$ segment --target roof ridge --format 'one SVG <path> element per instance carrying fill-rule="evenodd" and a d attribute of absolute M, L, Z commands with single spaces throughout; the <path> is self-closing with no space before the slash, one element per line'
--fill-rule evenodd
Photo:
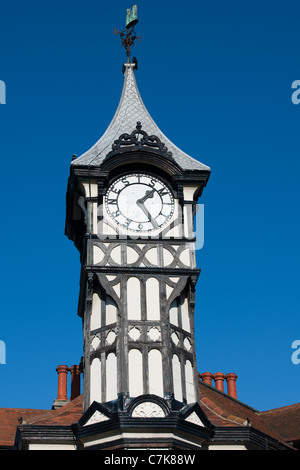
<path fill-rule="evenodd" d="M 271 409 L 259 411 L 257 412 L 259 415 L 264 414 L 271 412 L 290 409 L 297 407 L 299 407 L 300 409 L 300 403 L 294 403 L 296 404 L 287 405 L 279 407 L 278 407 Z"/>
<path fill-rule="evenodd" d="M 29 424 L 33 424 L 48 417 L 49 418 L 55 418 L 59 416 L 72 408 L 81 402 L 82 395 L 79 395 L 79 396 L 72 400 L 67 403 L 58 409 L 56 410 L 45 410 L 45 413 L 34 417 L 32 419 L 24 420 Z"/>

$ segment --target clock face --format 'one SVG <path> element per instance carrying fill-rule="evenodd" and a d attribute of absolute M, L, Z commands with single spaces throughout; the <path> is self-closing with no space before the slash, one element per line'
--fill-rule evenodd
<path fill-rule="evenodd" d="M 157 178 L 149 175 L 138 173 L 134 173 L 117 179 L 108 189 L 105 200 L 106 209 L 110 217 L 119 225 L 131 231 L 142 232 L 148 232 L 159 229 L 169 221 L 173 214 L 174 210 L 174 200 L 171 192 L 165 184 Z"/>

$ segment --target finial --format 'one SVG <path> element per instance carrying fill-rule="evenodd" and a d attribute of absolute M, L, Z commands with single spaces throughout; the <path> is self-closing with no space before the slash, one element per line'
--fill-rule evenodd
<path fill-rule="evenodd" d="M 113 34 L 119 34 L 121 38 L 122 42 L 122 46 L 125 48 L 127 57 L 127 62 L 130 63 L 130 54 L 131 50 L 134 45 L 134 41 L 136 40 L 141 43 L 141 38 L 134 30 L 134 26 L 138 23 L 137 10 L 137 5 L 133 5 L 132 9 L 127 9 L 125 29 L 121 32 L 115 29 Z"/>

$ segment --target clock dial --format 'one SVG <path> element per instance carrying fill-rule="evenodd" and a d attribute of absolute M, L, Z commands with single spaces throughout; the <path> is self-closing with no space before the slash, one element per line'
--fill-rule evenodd
<path fill-rule="evenodd" d="M 159 229 L 169 221 L 173 214 L 174 210 L 174 200 L 171 192 L 167 186 L 159 179 L 145 174 L 135 173 L 117 179 L 109 188 L 106 195 L 105 202 L 107 212 L 112 219 L 119 225 L 131 231 L 142 232 L 147 232 Z"/>

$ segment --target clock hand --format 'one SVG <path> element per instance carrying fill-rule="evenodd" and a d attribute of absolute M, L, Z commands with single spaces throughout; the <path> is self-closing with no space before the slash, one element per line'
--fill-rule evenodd
<path fill-rule="evenodd" d="M 139 204 L 144 204 L 144 203 L 148 198 L 152 198 L 154 195 L 155 189 L 149 191 L 148 192 L 147 190 L 145 196 L 142 198 L 136 201 L 136 202 L 139 206 Z"/>
<path fill-rule="evenodd" d="M 151 222 L 154 228 L 158 229 L 159 227 L 155 219 L 153 219 L 150 213 L 144 205 L 144 204 L 139 201 L 136 201 L 137 204 L 145 214 L 150 222 Z"/>
<path fill-rule="evenodd" d="M 159 226 L 155 220 L 152 217 L 150 213 L 147 209 L 144 204 L 145 202 L 148 198 L 152 198 L 154 195 L 155 189 L 153 189 L 151 190 L 146 192 L 145 196 L 136 201 L 136 203 L 141 209 L 147 217 L 148 219 L 152 224 L 155 229 L 159 228 Z"/>

